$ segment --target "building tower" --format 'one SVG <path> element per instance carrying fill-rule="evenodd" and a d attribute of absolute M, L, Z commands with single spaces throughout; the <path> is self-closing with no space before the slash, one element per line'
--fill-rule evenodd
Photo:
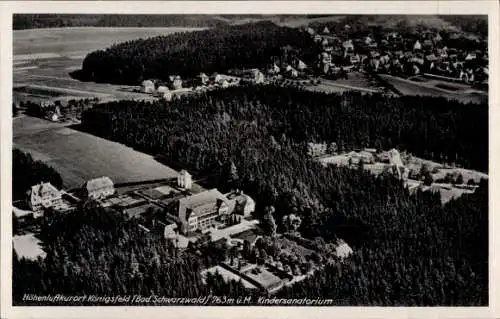
<path fill-rule="evenodd" d="M 192 176 L 185 170 L 181 170 L 179 174 L 177 179 L 178 185 L 178 187 L 185 189 L 191 189 L 192 185 Z"/>

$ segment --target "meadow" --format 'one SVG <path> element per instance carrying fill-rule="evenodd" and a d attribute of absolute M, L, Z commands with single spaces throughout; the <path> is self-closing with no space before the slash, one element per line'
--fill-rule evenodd
<path fill-rule="evenodd" d="M 43 161 L 57 170 L 63 178 L 65 188 L 69 189 L 81 186 L 86 180 L 101 176 L 108 176 L 116 183 L 130 182 L 166 178 L 172 178 L 177 176 L 177 172 L 163 165 L 150 156 L 123 145 L 66 127 L 61 124 L 27 116 L 13 120 L 13 147 L 32 154 L 35 159 Z"/>
<path fill-rule="evenodd" d="M 429 80 L 425 79 L 422 81 L 414 81 L 393 76 L 384 74 L 380 74 L 380 77 L 396 88 L 400 92 L 404 95 L 414 96 L 419 95 L 425 96 L 444 97 L 451 100 L 457 100 L 463 103 L 467 103 L 471 102 L 476 103 L 485 103 L 488 99 L 487 93 L 474 93 L 464 85 L 456 84 L 451 84 L 447 82 L 436 80 Z M 453 90 L 444 88 L 448 88 L 452 87 Z"/>

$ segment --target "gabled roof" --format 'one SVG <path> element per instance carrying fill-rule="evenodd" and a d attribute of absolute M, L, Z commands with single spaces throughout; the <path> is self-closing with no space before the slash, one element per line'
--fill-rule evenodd
<path fill-rule="evenodd" d="M 157 88 L 157 92 L 160 93 L 168 92 L 170 90 L 165 86 L 160 86 Z"/>
<path fill-rule="evenodd" d="M 56 197 L 60 196 L 60 192 L 50 183 L 41 183 L 32 186 L 31 189 L 30 193 L 30 197 L 31 201 L 35 201 L 42 198 Z"/>
<path fill-rule="evenodd" d="M 227 198 L 215 188 L 210 190 L 209 190 L 196 194 L 186 197 L 179 199 L 179 212 L 184 211 L 187 209 L 191 209 L 195 214 L 198 207 L 201 211 L 202 209 L 212 205 L 217 205 L 219 199 L 229 206 Z"/>
<path fill-rule="evenodd" d="M 87 191 L 91 192 L 102 188 L 110 187 L 114 187 L 114 185 L 110 178 L 106 176 L 101 177 L 97 178 L 87 181 L 84 185 L 84 187 Z"/>

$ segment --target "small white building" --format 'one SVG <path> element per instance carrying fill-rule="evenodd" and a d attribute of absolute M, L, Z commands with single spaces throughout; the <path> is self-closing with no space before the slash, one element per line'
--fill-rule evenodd
<path fill-rule="evenodd" d="M 477 57 L 475 52 L 470 52 L 472 53 L 467 53 L 469 54 L 465 57 L 465 61 L 471 61 L 476 59 Z"/>
<path fill-rule="evenodd" d="M 182 88 L 182 83 L 183 83 L 181 78 L 178 74 L 177 77 L 176 75 L 172 83 L 172 85 L 174 90 L 177 90 Z"/>
<path fill-rule="evenodd" d="M 351 255 L 353 252 L 352 248 L 346 243 L 344 241 L 340 241 L 336 248 L 336 255 L 341 259 L 343 259 Z"/>
<path fill-rule="evenodd" d="M 192 187 L 192 175 L 190 174 L 185 170 L 181 170 L 178 175 L 177 180 L 178 187 L 185 189 L 191 189 Z"/>
<path fill-rule="evenodd" d="M 141 84 L 141 92 L 146 93 L 153 93 L 155 88 L 153 81 L 149 80 L 143 80 Z"/>
<path fill-rule="evenodd" d="M 215 83 L 220 83 L 222 81 L 222 77 L 221 75 L 217 73 L 213 73 L 210 77 L 210 80 Z"/>
<path fill-rule="evenodd" d="M 256 69 L 255 69 L 251 72 L 253 72 L 253 80 L 255 84 L 259 84 L 263 83 L 265 79 L 264 75 L 260 70 Z"/>
<path fill-rule="evenodd" d="M 288 73 L 290 77 L 296 78 L 297 76 L 298 78 L 298 71 L 296 69 L 292 68 L 291 68 Z"/>
<path fill-rule="evenodd" d="M 303 61 L 299 60 L 298 59 L 297 68 L 298 70 L 302 71 L 306 69 L 307 67 L 307 66 Z"/>
<path fill-rule="evenodd" d="M 279 74 L 280 70 L 280 69 L 274 62 L 273 65 L 269 68 L 268 73 L 271 74 Z"/>
<path fill-rule="evenodd" d="M 46 208 L 58 208 L 62 203 L 62 197 L 61 192 L 54 187 L 51 183 L 41 183 L 32 186 L 28 192 L 28 196 L 27 201 L 30 208 L 33 212 L 37 213 L 42 211 Z"/>
<path fill-rule="evenodd" d="M 203 72 L 198 75 L 198 79 L 200 84 L 203 85 L 207 84 L 209 80 L 209 77 Z"/>
<path fill-rule="evenodd" d="M 223 80 L 220 84 L 221 87 L 224 88 L 228 88 L 229 86 L 229 82 L 227 80 Z"/>
<path fill-rule="evenodd" d="M 110 178 L 106 176 L 96 178 L 88 181 L 83 185 L 82 190 L 82 197 L 88 199 L 100 199 L 108 197 L 115 193 L 114 185 Z"/>
<path fill-rule="evenodd" d="M 59 120 L 59 116 L 54 112 L 55 113 L 51 113 L 49 116 L 50 121 L 55 122 L 57 122 Z"/>
<path fill-rule="evenodd" d="M 422 46 L 420 42 L 418 41 L 420 40 L 417 40 L 414 45 L 413 49 L 416 50 L 421 50 L 422 48 Z"/>

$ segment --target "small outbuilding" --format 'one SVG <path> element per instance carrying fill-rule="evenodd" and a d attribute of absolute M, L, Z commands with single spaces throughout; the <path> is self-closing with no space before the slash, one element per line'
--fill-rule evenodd
<path fill-rule="evenodd" d="M 153 81 L 149 80 L 143 80 L 141 84 L 141 92 L 146 93 L 153 93 L 155 88 Z"/>

